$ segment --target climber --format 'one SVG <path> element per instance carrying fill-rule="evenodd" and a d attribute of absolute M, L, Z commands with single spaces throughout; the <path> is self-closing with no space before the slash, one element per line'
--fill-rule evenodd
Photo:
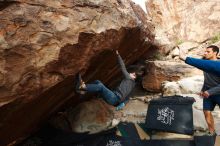
<path fill-rule="evenodd" d="M 220 61 L 217 57 L 219 52 L 219 48 L 216 46 L 212 45 L 208 47 L 207 47 L 204 54 L 203 59 L 198 59 L 190 57 L 187 57 L 185 52 L 184 51 L 180 49 L 180 53 L 179 55 L 180 59 L 186 61 L 184 62 L 188 64 L 198 68 L 204 71 L 204 83 L 202 89 L 199 96 L 203 97 L 203 110 L 208 127 L 209 131 L 208 134 L 211 135 L 216 135 L 214 125 L 214 120 L 211 112 L 213 111 L 216 105 L 220 105 Z"/>
<path fill-rule="evenodd" d="M 78 74 L 77 80 L 77 92 L 79 93 L 83 93 L 80 91 L 83 91 L 97 93 L 101 94 L 102 98 L 109 104 L 114 106 L 118 106 L 116 108 L 116 110 L 121 110 L 125 105 L 129 99 L 131 93 L 135 86 L 135 82 L 137 77 L 136 74 L 135 68 L 131 68 L 128 72 L 122 59 L 120 55 L 119 54 L 118 50 L 116 50 L 116 53 L 119 65 L 124 77 L 123 78 L 122 80 L 115 90 L 111 90 L 106 87 L 101 81 L 97 80 L 92 83 L 88 84 L 85 84 L 83 80 L 81 78 L 80 74 Z"/>

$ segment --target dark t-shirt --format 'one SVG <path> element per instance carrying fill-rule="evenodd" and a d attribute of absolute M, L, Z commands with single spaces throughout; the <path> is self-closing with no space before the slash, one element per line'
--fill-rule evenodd
<path fill-rule="evenodd" d="M 130 76 L 130 75 L 127 70 L 123 61 L 120 55 L 117 55 L 118 59 L 118 62 L 119 64 L 124 77 L 122 81 L 120 83 L 116 89 L 116 91 L 120 97 L 121 98 L 121 102 L 126 101 L 124 100 L 128 100 L 130 94 L 134 88 L 135 86 L 135 80 L 133 80 Z"/>

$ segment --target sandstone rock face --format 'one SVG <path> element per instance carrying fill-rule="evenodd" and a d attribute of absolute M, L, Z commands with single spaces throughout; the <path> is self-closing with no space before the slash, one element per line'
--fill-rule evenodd
<path fill-rule="evenodd" d="M 146 74 L 143 79 L 142 84 L 145 89 L 152 92 L 160 92 L 162 88 L 161 87 L 162 83 L 165 81 L 176 81 L 185 76 L 190 76 L 195 74 L 199 74 L 203 73 L 199 71 L 199 70 L 192 67 L 183 63 L 181 63 L 170 61 L 148 61 L 145 69 Z"/>
<path fill-rule="evenodd" d="M 210 1 L 188 0 L 184 1 L 178 0 L 147 0 L 146 4 L 147 6 L 147 13 L 149 17 L 152 21 L 155 26 L 156 37 L 155 38 L 161 49 L 166 52 L 174 46 L 185 41 L 198 42 L 202 42 L 213 36 L 218 35 L 219 31 L 215 31 L 220 29 L 220 8 L 219 1 Z"/>
<path fill-rule="evenodd" d="M 52 113 L 74 96 L 73 89 L 73 80 L 74 76 L 77 72 L 81 71 L 86 81 L 96 78 L 110 84 L 111 80 L 119 71 L 116 66 L 116 60 L 112 49 L 118 49 L 126 64 L 130 64 L 145 54 L 150 46 L 154 38 L 150 28 L 146 22 L 142 21 L 144 16 L 141 13 L 140 9 L 128 0 L 88 0 L 84 1 L 78 0 L 66 0 L 54 1 L 50 0 L 44 1 L 40 0 L 18 0 L 10 2 L 7 1 L 1 2 L 0 9 L 0 93 L 0 145 L 4 145 L 13 141 L 15 144 L 17 139 L 21 139 L 36 129 Z M 76 100 L 76 98 L 71 99 Z"/>

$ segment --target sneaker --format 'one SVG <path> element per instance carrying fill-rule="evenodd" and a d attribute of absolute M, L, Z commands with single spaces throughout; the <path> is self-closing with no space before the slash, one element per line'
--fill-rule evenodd
<path fill-rule="evenodd" d="M 125 105 L 125 103 L 124 102 L 120 103 L 116 108 L 116 111 L 122 110 Z"/>

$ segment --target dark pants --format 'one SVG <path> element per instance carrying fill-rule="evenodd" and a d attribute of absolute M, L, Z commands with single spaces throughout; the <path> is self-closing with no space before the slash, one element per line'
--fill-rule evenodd
<path fill-rule="evenodd" d="M 90 84 L 86 84 L 86 88 L 87 92 L 97 93 L 101 94 L 102 98 L 108 103 L 111 105 L 115 105 L 119 104 L 120 100 L 120 97 L 112 91 L 105 86 L 101 81 L 98 80 L 94 81 L 94 82 Z"/>

